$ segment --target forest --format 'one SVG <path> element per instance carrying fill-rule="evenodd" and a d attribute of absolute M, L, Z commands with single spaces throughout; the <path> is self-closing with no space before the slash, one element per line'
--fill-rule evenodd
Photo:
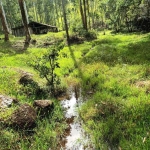
<path fill-rule="evenodd" d="M 150 54 L 149 50 L 150 44 L 150 0 L 29 0 L 0 0 L 0 150 L 150 150 L 150 144 Z"/>

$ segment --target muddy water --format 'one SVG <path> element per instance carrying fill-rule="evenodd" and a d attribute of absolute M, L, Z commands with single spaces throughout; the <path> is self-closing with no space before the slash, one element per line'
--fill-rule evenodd
<path fill-rule="evenodd" d="M 83 129 L 82 128 L 82 122 L 79 116 L 78 111 L 79 108 L 82 104 L 82 99 L 79 95 L 75 89 L 75 92 L 71 92 L 71 98 L 69 100 L 65 99 L 66 100 L 61 101 L 62 106 L 65 110 L 65 114 L 66 120 L 68 124 L 69 127 L 68 128 L 66 131 L 64 138 L 63 137 L 61 144 L 62 142 L 62 150 L 93 150 L 90 145 L 89 139 L 86 135 Z"/>

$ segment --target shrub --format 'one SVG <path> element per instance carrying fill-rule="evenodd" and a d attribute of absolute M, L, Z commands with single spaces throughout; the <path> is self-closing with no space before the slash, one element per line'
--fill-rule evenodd
<path fill-rule="evenodd" d="M 73 33 L 77 36 L 83 38 L 87 39 L 85 40 L 90 40 L 97 39 L 97 36 L 95 31 L 91 31 L 90 29 L 90 31 L 86 31 L 86 30 L 79 26 L 80 27 L 77 27 L 73 28 Z"/>
<path fill-rule="evenodd" d="M 48 52 L 41 57 L 36 59 L 31 65 L 33 68 L 39 72 L 41 78 L 45 78 L 47 82 L 46 86 L 48 87 L 48 93 L 49 91 L 50 95 L 54 95 L 53 96 L 55 95 L 56 87 L 56 86 L 60 84 L 60 80 L 56 73 L 55 74 L 55 69 L 58 68 L 60 68 L 59 64 L 57 60 L 58 60 L 59 52 L 63 45 L 58 44 L 57 46 L 55 45 L 50 48 Z"/>

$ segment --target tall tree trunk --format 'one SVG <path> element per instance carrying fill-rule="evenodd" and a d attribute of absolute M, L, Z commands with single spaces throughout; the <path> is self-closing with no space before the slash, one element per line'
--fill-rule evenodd
<path fill-rule="evenodd" d="M 63 14 L 65 27 L 67 39 L 68 44 L 69 44 L 69 40 L 70 40 L 68 28 L 67 20 L 66 13 L 64 0 L 62 0 L 62 4 Z"/>
<path fill-rule="evenodd" d="M 91 28 L 90 17 L 89 2 L 89 0 L 87 0 L 86 3 L 87 3 L 87 7 L 88 19 L 88 27 Z"/>
<path fill-rule="evenodd" d="M 95 2 L 96 4 L 95 0 L 93 0 L 92 9 L 91 8 L 92 12 L 92 29 L 94 27 L 95 23 Z"/>
<path fill-rule="evenodd" d="M 64 25 L 63 16 L 60 12 L 61 18 L 61 22 L 62 30 L 64 30 Z"/>
<path fill-rule="evenodd" d="M 55 4 L 53 5 L 55 5 L 56 17 L 57 18 L 56 25 L 58 27 L 60 23 L 59 22 L 59 17 L 57 5 L 57 1 L 55 0 L 54 0 L 55 2 Z"/>
<path fill-rule="evenodd" d="M 36 9 L 35 4 L 35 2 L 33 2 L 34 14 L 34 18 L 38 23 L 38 18 Z"/>
<path fill-rule="evenodd" d="M 82 1 L 80 0 L 80 11 L 81 17 L 83 28 L 85 28 L 85 22 L 83 21 L 85 21 L 83 12 Z"/>
<path fill-rule="evenodd" d="M 11 28 L 14 26 L 13 23 L 13 18 L 11 14 L 12 12 L 10 4 L 11 3 L 7 0 L 6 2 L 6 6 L 8 10 L 7 10 L 6 14 L 7 12 L 9 16 L 10 17 L 8 21 L 7 21 L 9 25 L 10 29 Z"/>
<path fill-rule="evenodd" d="M 150 1 L 148 0 L 147 1 L 147 14 L 148 18 L 150 14 Z"/>
<path fill-rule="evenodd" d="M 22 18 L 22 19 L 24 26 L 26 37 L 26 42 L 29 43 L 31 39 L 30 32 L 29 31 L 28 24 L 29 22 L 28 21 L 27 12 L 25 4 L 25 1 L 23 0 L 18 0 L 21 12 Z"/>
<path fill-rule="evenodd" d="M 86 6 L 86 2 L 87 1 L 83 0 L 84 12 L 84 24 L 85 22 L 84 26 L 85 30 L 88 30 L 87 25 L 87 19 Z"/>
<path fill-rule="evenodd" d="M 2 5 L 2 3 L 0 0 L 0 16 L 2 23 L 3 29 L 5 33 L 5 37 L 4 40 L 7 41 L 9 40 L 9 32 L 8 25 L 6 19 L 5 13 Z"/>

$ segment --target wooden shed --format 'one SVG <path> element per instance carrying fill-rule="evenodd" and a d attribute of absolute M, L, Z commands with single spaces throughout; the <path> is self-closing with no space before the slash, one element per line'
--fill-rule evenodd
<path fill-rule="evenodd" d="M 33 21 L 31 21 L 28 25 L 30 33 L 31 34 L 47 34 L 47 32 L 58 32 L 58 28 L 55 26 L 53 26 L 45 24 L 40 23 Z M 12 29 L 12 34 L 16 36 L 24 36 L 25 34 L 24 26 L 23 25 L 13 28 Z"/>

